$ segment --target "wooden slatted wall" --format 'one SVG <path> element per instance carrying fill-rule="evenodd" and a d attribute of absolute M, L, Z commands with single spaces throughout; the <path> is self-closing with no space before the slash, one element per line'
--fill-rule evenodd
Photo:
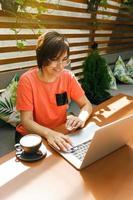
<path fill-rule="evenodd" d="M 66 35 L 69 41 L 70 45 L 70 56 L 72 63 L 72 69 L 78 78 L 80 78 L 82 74 L 82 63 L 89 51 L 94 40 L 98 43 L 98 48 L 102 54 L 106 54 L 125 51 L 133 49 L 133 16 L 128 13 L 125 9 L 121 8 L 120 0 L 116 0 L 108 1 L 107 9 L 100 6 L 96 14 L 92 13 L 88 11 L 87 0 L 49 0 L 43 5 L 48 9 L 41 17 L 42 22 L 44 29 L 42 27 L 42 31 L 52 30 L 56 30 Z M 22 20 L 17 26 L 14 18 L 5 14 L 1 9 L 0 11 L 0 73 L 23 68 L 27 68 L 35 66 L 36 64 L 35 47 L 36 43 L 38 28 L 36 25 L 31 22 Z M 20 29 L 17 39 L 22 39 L 26 40 L 26 46 L 24 50 L 19 51 L 16 45 L 16 37 L 12 28 Z M 27 25 L 34 29 L 35 35 L 31 29 L 27 28 Z"/>

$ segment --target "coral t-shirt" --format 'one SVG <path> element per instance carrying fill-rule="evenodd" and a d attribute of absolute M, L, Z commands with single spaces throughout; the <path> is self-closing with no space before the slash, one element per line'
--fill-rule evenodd
<path fill-rule="evenodd" d="M 60 95 L 65 94 L 65 98 L 67 95 L 68 102 L 72 99 L 75 100 L 79 98 L 84 95 L 84 92 L 80 85 L 73 74 L 69 71 L 67 70 L 63 70 L 60 75 L 56 80 L 56 81 L 48 83 L 48 82 L 41 81 L 38 76 L 38 68 L 33 68 L 22 75 L 20 78 L 17 91 L 17 110 L 22 111 L 32 111 L 33 113 L 33 117 L 34 121 L 41 125 L 52 129 L 66 122 L 66 113 L 68 108 L 68 104 L 69 103 L 65 102 L 63 104 L 59 105 L 57 105 L 57 99 L 56 94 Z M 16 130 L 23 135 L 27 134 L 27 130 L 23 127 L 21 123 L 17 126 Z"/>

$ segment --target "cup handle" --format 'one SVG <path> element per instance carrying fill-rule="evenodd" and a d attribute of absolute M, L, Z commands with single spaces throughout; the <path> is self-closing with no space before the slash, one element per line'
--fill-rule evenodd
<path fill-rule="evenodd" d="M 22 153 L 23 150 L 20 144 L 18 143 L 14 145 L 16 152 L 16 153 L 20 153 L 18 154 Z"/>

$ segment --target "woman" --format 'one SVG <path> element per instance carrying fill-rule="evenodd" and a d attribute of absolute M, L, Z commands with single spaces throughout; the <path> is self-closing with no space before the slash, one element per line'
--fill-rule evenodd
<path fill-rule="evenodd" d="M 68 136 L 54 130 L 55 128 L 64 123 L 66 123 L 66 127 L 70 130 L 76 129 L 80 127 L 84 127 L 86 121 L 90 115 L 92 111 L 92 107 L 90 103 L 87 99 L 80 85 L 75 78 L 75 76 L 69 71 L 64 69 L 69 63 L 69 46 L 68 42 L 64 36 L 54 31 L 53 31 L 39 37 L 37 46 L 36 50 L 37 60 L 38 67 L 30 70 L 23 74 L 20 79 L 17 92 L 17 108 L 20 112 L 21 119 L 21 123 L 17 126 L 16 131 L 16 143 L 24 135 L 30 133 L 35 133 L 43 137 L 47 140 L 50 145 L 52 145 L 59 150 L 66 151 L 70 149 L 72 144 Z M 80 108 L 80 112 L 77 117 L 72 115 L 67 117 L 68 104 L 71 98 L 78 104 Z"/>

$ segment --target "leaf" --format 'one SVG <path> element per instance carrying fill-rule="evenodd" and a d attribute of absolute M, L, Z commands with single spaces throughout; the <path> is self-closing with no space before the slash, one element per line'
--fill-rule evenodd
<path fill-rule="evenodd" d="M 9 101 L 6 97 L 5 100 L 5 101 L 9 109 L 10 107 L 10 110 L 13 110 L 13 105 L 10 98 L 9 97 Z"/>
<path fill-rule="evenodd" d="M 11 101 L 11 100 L 10 98 L 8 102 L 7 98 L 5 98 L 5 102 L 1 101 L 0 102 L 0 109 L 6 109 L 7 111 L 11 111 L 12 113 L 13 109 L 13 105 Z"/>
<path fill-rule="evenodd" d="M 7 105 L 2 101 L 0 101 L 0 107 L 7 108 Z"/>
<path fill-rule="evenodd" d="M 21 41 L 17 41 L 17 47 L 20 49 L 24 49 L 25 47 L 25 40 L 19 40 Z"/>

